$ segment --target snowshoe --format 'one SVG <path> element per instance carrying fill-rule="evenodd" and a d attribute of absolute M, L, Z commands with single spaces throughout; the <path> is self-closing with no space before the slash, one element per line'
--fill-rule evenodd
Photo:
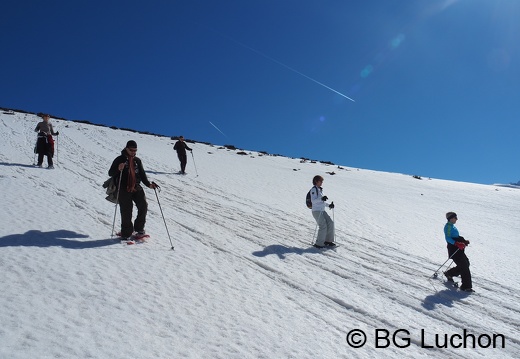
<path fill-rule="evenodd" d="M 147 234 L 143 232 L 139 233 L 136 233 L 133 237 L 137 243 L 143 243 L 147 241 L 150 236 Z"/>

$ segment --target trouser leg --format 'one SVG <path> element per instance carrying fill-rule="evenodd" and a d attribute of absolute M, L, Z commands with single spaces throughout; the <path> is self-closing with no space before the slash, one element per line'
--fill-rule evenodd
<path fill-rule="evenodd" d="M 134 227 L 135 231 L 139 232 L 143 232 L 145 228 L 146 218 L 148 205 L 147 204 L 145 193 L 143 189 L 141 189 L 134 193 L 133 198 L 137 208 L 138 213 L 134 223 Z"/>
<path fill-rule="evenodd" d="M 51 166 L 53 166 L 53 156 L 51 152 L 49 150 L 47 153 L 47 159 L 49 168 Z"/>
<path fill-rule="evenodd" d="M 469 260 L 463 251 L 460 250 L 454 254 L 452 258 L 456 265 L 456 267 L 453 267 L 444 273 L 448 276 L 453 276 L 451 277 L 461 276 L 461 289 L 468 288 L 472 288 L 472 284 L 471 273 L 469 268 L 470 264 Z"/>
<path fill-rule="evenodd" d="M 184 173 L 185 173 L 185 169 L 187 164 L 187 157 L 186 155 L 182 155 L 181 157 L 180 155 L 181 167 L 181 172 Z"/>
<path fill-rule="evenodd" d="M 334 232 L 335 230 L 334 223 L 328 214 L 327 214 L 324 210 L 323 215 L 325 218 L 327 229 L 325 240 L 325 242 L 334 242 Z"/>
<path fill-rule="evenodd" d="M 132 221 L 133 204 L 132 199 L 132 193 L 127 192 L 125 189 L 122 189 L 119 194 L 119 202 L 121 217 L 121 236 L 126 238 L 131 236 L 134 230 L 134 227 Z"/>
<path fill-rule="evenodd" d="M 459 270 L 461 278 L 461 289 L 472 288 L 472 282 L 470 268 L 469 270 L 470 264 L 469 260 L 463 251 L 460 256 L 457 256 L 454 260 L 457 265 L 457 268 L 459 268 Z"/>
<path fill-rule="evenodd" d="M 315 244 L 319 246 L 324 246 L 324 242 L 325 243 L 328 230 L 327 225 L 327 221 L 325 217 L 327 214 L 323 211 L 313 211 L 312 213 L 317 223 L 318 227 L 318 231 Z"/>

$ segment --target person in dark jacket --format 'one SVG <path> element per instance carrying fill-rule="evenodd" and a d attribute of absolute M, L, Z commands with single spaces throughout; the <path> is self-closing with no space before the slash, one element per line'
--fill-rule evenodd
<path fill-rule="evenodd" d="M 455 224 L 458 219 L 456 212 L 448 212 L 446 215 L 447 222 L 444 227 L 445 239 L 446 239 L 449 258 L 452 258 L 456 265 L 456 267 L 450 269 L 445 272 L 444 273 L 448 281 L 453 281 L 453 277 L 461 275 L 461 284 L 460 289 L 469 292 L 473 292 L 472 285 L 472 281 L 470 269 L 470 262 L 466 255 L 464 249 L 471 243 L 460 236 Z"/>
<path fill-rule="evenodd" d="M 178 141 L 175 144 L 173 148 L 176 152 L 177 150 L 177 155 L 181 165 L 181 169 L 180 173 L 185 175 L 185 170 L 187 163 L 187 157 L 186 150 L 192 151 L 192 149 L 188 147 L 185 141 L 183 136 L 180 136 Z"/>
<path fill-rule="evenodd" d="M 144 191 L 140 184 L 141 182 L 148 187 L 153 189 L 158 188 L 156 184 L 148 180 L 141 161 L 136 155 L 137 149 L 137 145 L 135 141 L 131 140 L 127 142 L 125 149 L 121 150 L 121 155 L 116 158 L 113 162 L 108 173 L 110 177 L 115 177 L 115 182 L 120 184 L 120 188 L 118 188 L 118 202 L 120 207 L 121 219 L 121 231 L 119 235 L 123 239 L 128 239 L 136 231 L 135 239 L 145 238 L 145 227 L 147 211 L 148 207 Z M 133 203 L 135 203 L 138 211 L 135 221 L 132 224 L 132 219 Z"/>
<path fill-rule="evenodd" d="M 42 168 L 43 160 L 44 156 L 47 156 L 48 165 L 48 169 L 53 169 L 54 142 L 53 135 L 59 135 L 59 132 L 54 132 L 53 125 L 49 122 L 50 116 L 47 114 L 42 115 L 43 121 L 39 122 L 35 128 L 35 132 L 38 132 L 35 152 L 38 153 L 38 159 L 37 166 Z"/>

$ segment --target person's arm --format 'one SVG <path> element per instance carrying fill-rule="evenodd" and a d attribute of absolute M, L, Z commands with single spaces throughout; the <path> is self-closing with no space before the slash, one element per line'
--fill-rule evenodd
<path fill-rule="evenodd" d="M 326 208 L 324 207 L 329 205 L 326 203 L 326 201 L 323 201 L 322 198 L 323 197 L 322 192 L 317 186 L 313 186 L 311 190 L 311 198 L 312 206 L 313 210 L 316 209 L 322 210 Z"/>
<path fill-rule="evenodd" d="M 136 160 L 138 166 L 139 174 L 140 179 L 143 184 L 150 188 L 152 188 L 152 184 L 148 179 L 141 160 L 139 159 Z"/>
<path fill-rule="evenodd" d="M 113 177 L 119 174 L 119 166 L 121 163 L 125 163 L 126 161 L 122 156 L 118 156 L 113 162 L 108 172 L 109 176 Z"/>
<path fill-rule="evenodd" d="M 49 124 L 50 133 L 53 135 L 59 135 L 59 132 L 54 132 L 52 124 Z"/>

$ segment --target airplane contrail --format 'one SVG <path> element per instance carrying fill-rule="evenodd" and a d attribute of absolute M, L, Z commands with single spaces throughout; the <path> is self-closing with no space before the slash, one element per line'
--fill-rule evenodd
<path fill-rule="evenodd" d="M 209 122 L 210 124 L 222 134 L 226 137 L 228 136 L 226 135 L 215 125 L 210 121 Z"/>
<path fill-rule="evenodd" d="M 316 80 L 309 76 L 304 74 L 301 72 L 263 53 L 237 40 L 233 38 L 219 32 L 211 28 L 211 30 L 229 39 L 243 47 L 252 51 L 278 64 L 304 77 L 324 87 L 345 98 L 355 103 L 355 100 L 332 88 L 326 85 L 321 82 Z"/>

